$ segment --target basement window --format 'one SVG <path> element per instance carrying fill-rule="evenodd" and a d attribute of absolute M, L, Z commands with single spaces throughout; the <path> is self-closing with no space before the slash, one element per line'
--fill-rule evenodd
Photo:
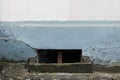
<path fill-rule="evenodd" d="M 76 63 L 81 62 L 82 54 L 82 50 L 80 49 L 60 49 L 56 50 L 50 49 L 45 50 L 43 49 L 39 49 L 37 50 L 38 54 L 38 59 L 39 63 Z"/>

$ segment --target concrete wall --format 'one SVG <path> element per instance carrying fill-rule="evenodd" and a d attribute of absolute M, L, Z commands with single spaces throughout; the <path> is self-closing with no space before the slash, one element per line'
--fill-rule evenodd
<path fill-rule="evenodd" d="M 21 53 L 21 54 L 25 59 L 24 55 L 28 56 L 27 57 L 31 56 L 35 56 L 33 51 L 34 50 L 29 47 L 25 45 L 27 44 L 31 46 L 33 48 L 42 49 L 82 49 L 83 51 L 83 55 L 90 56 L 91 59 L 95 59 L 98 58 L 104 60 L 106 60 L 119 59 L 120 55 L 119 53 L 120 51 L 120 37 L 119 33 L 120 30 L 119 25 L 120 27 L 120 22 L 118 21 L 68 21 L 64 22 L 50 21 L 44 21 L 42 22 L 14 22 L 10 23 L 6 22 L 7 23 L 1 23 L 1 29 L 5 28 L 4 29 L 5 33 L 1 31 L 1 38 L 8 38 L 13 39 L 11 38 L 18 40 L 15 44 L 14 41 L 14 40 L 6 42 L 7 41 L 1 41 L 0 50 L 1 48 L 0 53 L 4 52 L 6 49 L 5 45 L 9 45 L 7 46 L 8 52 L 7 50 L 4 54 L 5 55 L 9 55 L 9 50 L 13 49 L 12 50 L 11 54 L 15 53 L 18 54 L 20 53 L 15 51 L 20 51 L 22 50 L 17 50 L 22 48 L 23 51 L 27 53 L 25 54 Z M 24 44 L 18 41 L 21 41 L 25 43 L 25 44 Z M 8 35 L 11 37 L 6 36 L 6 37 L 3 35 Z M 23 45 L 25 47 L 26 46 L 26 50 L 25 48 L 23 48 Z M 20 59 L 22 58 L 18 56 Z M 0 55 L 4 56 L 3 55 L 3 54 Z M 15 57 L 14 57 L 15 59 L 17 58 Z"/>
<path fill-rule="evenodd" d="M 14 36 L 14 35 L 9 27 L 6 26 L 2 27 L 4 26 L 0 26 L 0 59 L 9 60 L 19 61 L 26 60 L 30 57 L 34 57 L 37 56 L 37 55 L 34 50 L 35 49 L 33 49 L 28 45 L 24 42 L 22 41 L 17 40 Z"/>

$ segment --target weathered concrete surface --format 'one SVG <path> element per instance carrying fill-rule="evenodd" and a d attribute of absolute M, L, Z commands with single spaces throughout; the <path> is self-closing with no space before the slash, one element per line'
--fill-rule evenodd
<path fill-rule="evenodd" d="M 15 61 L 23 61 L 24 59 L 24 61 L 28 59 L 29 57 L 33 57 L 37 56 L 36 51 L 35 53 L 34 49 L 31 48 L 33 47 L 31 47 L 23 41 L 19 41 L 15 36 L 13 33 L 13 32 L 9 26 L 10 25 L 6 26 L 2 26 L 1 27 L 2 23 L 0 23 L 0 60 L 4 60 Z"/>
<path fill-rule="evenodd" d="M 111 64 L 113 63 L 105 65 L 95 64 L 93 66 L 93 71 L 103 72 L 112 73 L 120 73 L 120 65 L 118 64 Z"/>
<path fill-rule="evenodd" d="M 109 73 L 105 72 L 93 71 L 93 73 L 47 73 L 49 72 L 44 73 L 40 73 L 34 72 L 28 73 L 26 69 L 24 68 L 24 64 L 22 63 L 10 63 L 6 62 L 8 63 L 0 63 L 3 67 L 1 72 L 0 70 L 0 79 L 5 80 L 120 80 L 120 73 L 111 73 L 113 72 Z"/>
<path fill-rule="evenodd" d="M 57 49 L 61 48 L 66 49 L 66 48 L 71 49 L 82 49 L 83 51 L 83 55 L 88 56 L 92 59 L 91 60 L 95 59 L 108 60 L 118 60 L 120 57 L 120 53 L 119 55 L 120 49 L 120 33 L 120 21 L 60 21 L 28 21 L 24 22 L 0 22 L 0 38 L 9 38 L 16 39 L 20 41 L 24 42 L 34 48 L 43 49 Z M 9 53 L 5 53 L 6 55 Z M 4 46 L 1 47 L 5 48 Z M 28 54 L 31 55 L 31 54 L 33 53 Z M 12 48 L 11 46 L 10 49 Z M 15 49 L 14 51 L 16 51 Z M 2 54 L 1 56 L 3 56 Z"/>
<path fill-rule="evenodd" d="M 29 46 L 22 42 L 17 40 L 0 40 L 0 58 L 4 60 L 7 59 L 5 60 L 9 59 L 7 60 L 17 61 L 26 60 L 30 57 L 32 57 L 35 56 L 33 57 L 37 56 L 37 55 L 34 50 L 35 49 L 33 49 Z"/>
<path fill-rule="evenodd" d="M 39 64 L 29 65 L 28 69 L 30 73 L 31 72 L 38 72 L 43 73 L 47 72 L 52 73 L 56 72 L 67 73 L 92 73 L 92 64 L 88 63 L 89 64 L 85 63 L 80 63 L 82 64 L 78 63 L 65 63 L 61 64 Z"/>

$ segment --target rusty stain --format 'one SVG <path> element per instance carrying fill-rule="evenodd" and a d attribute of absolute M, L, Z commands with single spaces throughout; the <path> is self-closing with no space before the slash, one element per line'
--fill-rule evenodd
<path fill-rule="evenodd" d="M 62 63 L 62 51 L 58 51 L 58 63 Z"/>

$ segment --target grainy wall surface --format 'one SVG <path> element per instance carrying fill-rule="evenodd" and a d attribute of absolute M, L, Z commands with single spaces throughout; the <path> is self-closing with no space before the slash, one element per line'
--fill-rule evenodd
<path fill-rule="evenodd" d="M 42 49 L 82 49 L 83 51 L 83 55 L 88 56 L 96 63 L 103 63 L 114 62 L 114 61 L 119 63 L 120 62 L 119 58 L 120 56 L 119 52 L 120 52 L 119 46 L 120 48 L 120 36 L 119 34 L 120 30 L 119 25 L 120 27 L 120 22 L 118 21 L 28 21 L 24 22 L 0 22 L 0 40 L 0 50 L 0 57 L 2 57 L 2 56 L 7 58 L 9 53 L 9 57 L 16 59 L 16 55 L 18 56 L 17 59 L 25 58 L 23 59 L 25 59 L 30 56 L 35 56 L 32 54 L 34 54 L 33 50 L 27 47 L 26 48 L 26 44 L 33 48 Z M 14 40 L 7 41 L 10 39 L 12 39 L 19 40 L 14 43 Z M 18 41 L 22 41 L 24 43 L 22 43 Z M 100 61 L 102 60 L 108 60 L 106 61 Z M 17 55 L 21 54 L 20 57 Z M 115 60 L 113 61 L 108 61 L 110 60 Z M 27 56 L 28 57 L 24 57 L 24 56 Z M 12 52 L 11 50 L 12 48 Z M 24 55 L 23 54 L 24 51 Z M 22 58 L 21 56 L 22 54 Z"/>

